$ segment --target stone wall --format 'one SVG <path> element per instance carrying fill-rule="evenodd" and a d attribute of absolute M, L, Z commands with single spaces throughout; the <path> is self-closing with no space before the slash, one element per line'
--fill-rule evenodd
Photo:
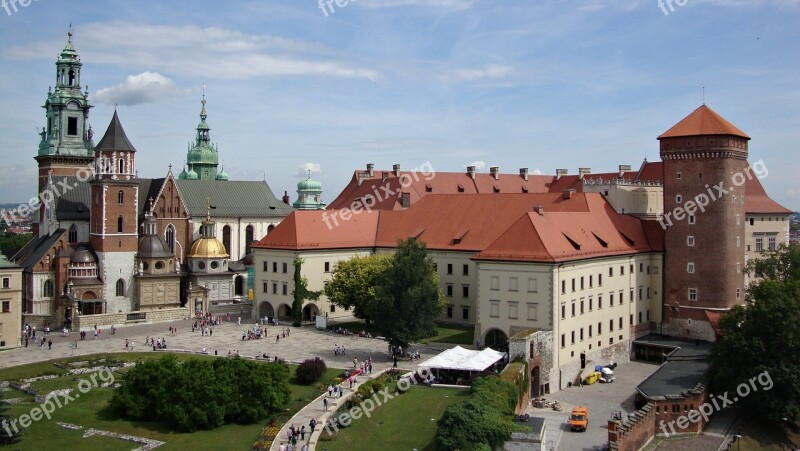
<path fill-rule="evenodd" d="M 670 318 L 662 324 L 661 333 L 672 336 L 706 340 L 712 342 L 716 342 L 716 335 L 710 323 L 704 318 L 700 320 L 688 318 Z"/>
<path fill-rule="evenodd" d="M 678 396 L 671 396 L 655 398 L 651 401 L 655 404 L 655 421 L 658 429 L 656 433 L 668 435 L 686 433 L 698 433 L 702 431 L 706 422 L 700 413 L 699 409 L 708 399 L 708 388 L 707 381 L 702 381 L 692 389 Z"/>
<path fill-rule="evenodd" d="M 605 365 L 612 362 L 621 363 L 629 362 L 631 358 L 631 345 L 630 340 L 623 340 L 612 345 L 586 353 L 586 368 L 592 368 L 597 365 Z M 566 387 L 568 383 L 577 384 L 580 376 L 583 370 L 580 364 L 580 359 L 566 364 L 560 367 L 561 375 L 560 381 L 561 385 L 558 389 Z"/>
<path fill-rule="evenodd" d="M 150 311 L 121 313 L 112 313 L 93 315 L 77 315 L 74 326 L 74 330 L 86 330 L 93 329 L 95 324 L 99 327 L 103 326 L 108 327 L 112 325 L 121 325 L 141 322 L 142 323 L 150 323 L 180 320 L 188 317 L 188 310 L 185 308 L 173 308 Z"/>
<path fill-rule="evenodd" d="M 42 331 L 45 325 L 49 325 L 53 329 L 63 325 L 63 320 L 59 320 L 55 314 L 49 315 L 23 314 L 22 317 L 23 328 L 25 324 L 29 324 L 36 327 L 37 331 Z"/>
<path fill-rule="evenodd" d="M 556 381 L 558 370 L 553 367 L 553 356 L 555 351 L 553 347 L 553 338 L 554 336 L 552 331 L 537 331 L 530 334 L 522 336 L 518 335 L 511 338 L 509 342 L 509 356 L 512 361 L 518 357 L 522 357 L 528 360 L 530 383 L 534 384 L 533 373 L 535 368 L 539 367 L 539 387 L 540 389 L 539 396 L 548 393 L 552 390 L 556 390 L 555 385 L 552 381 Z M 534 398 L 535 393 L 529 395 Z"/>
<path fill-rule="evenodd" d="M 215 315 L 220 315 L 230 313 L 233 319 L 241 315 L 243 322 L 246 318 L 249 321 L 253 319 L 253 303 L 237 303 L 235 304 L 221 304 L 209 306 L 208 313 Z"/>
<path fill-rule="evenodd" d="M 608 438 L 610 450 L 629 451 L 637 451 L 649 443 L 655 435 L 655 407 L 653 403 L 648 403 L 629 417 L 624 419 L 612 419 L 608 420 Z"/>

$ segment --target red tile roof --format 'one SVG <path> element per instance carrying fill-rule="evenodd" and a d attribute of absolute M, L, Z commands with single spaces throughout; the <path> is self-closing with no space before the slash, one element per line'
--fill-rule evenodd
<path fill-rule="evenodd" d="M 556 262 L 651 251 L 640 219 L 631 216 L 617 214 L 609 204 L 598 194 L 585 194 L 590 211 L 582 212 L 547 212 L 540 214 L 535 212 L 527 213 L 520 218 L 495 241 L 474 257 L 475 260 Z"/>
<path fill-rule="evenodd" d="M 748 178 L 745 183 L 745 210 L 747 214 L 783 214 L 788 215 L 794 212 L 783 207 L 768 196 L 758 178 L 754 176 L 752 179 Z"/>
<path fill-rule="evenodd" d="M 732 135 L 750 139 L 749 136 L 726 120 L 721 116 L 706 105 L 702 105 L 667 131 L 658 137 L 658 139 L 676 137 L 694 136 L 703 135 Z"/>
<path fill-rule="evenodd" d="M 562 194 L 540 193 L 536 194 L 514 194 L 428 195 L 408 209 L 397 211 L 382 210 L 355 214 L 348 220 L 332 216 L 342 211 L 295 211 L 254 247 L 266 249 L 313 250 L 360 248 L 394 248 L 399 240 L 414 237 L 426 243 L 428 249 L 478 253 L 477 259 L 505 259 L 546 262 L 650 251 L 650 245 L 641 221 L 631 216 L 617 214 L 601 195 L 596 193 L 576 194 L 565 200 Z M 542 206 L 541 213 L 533 212 L 535 206 Z M 577 250 L 570 243 L 570 239 L 581 247 Z"/>

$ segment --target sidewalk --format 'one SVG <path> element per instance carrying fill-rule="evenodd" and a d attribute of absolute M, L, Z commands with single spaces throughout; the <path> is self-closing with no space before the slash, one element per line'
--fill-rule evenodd
<path fill-rule="evenodd" d="M 327 397 L 327 392 L 317 398 L 297 412 L 281 429 L 270 448 L 270 451 L 279 451 L 280 444 L 288 444 L 288 431 L 292 424 L 299 428 L 306 425 L 306 438 L 305 442 L 308 446 L 308 451 L 314 451 L 323 430 L 327 423 L 337 411 L 339 407 L 354 395 L 357 389 L 362 384 L 381 375 L 391 367 L 388 367 L 380 371 L 374 372 L 370 375 L 364 376 L 356 376 L 357 383 L 352 390 L 346 388 L 344 394 L 338 398 L 329 398 L 329 404 L 327 410 L 324 407 L 324 403 L 323 399 Z M 314 433 L 312 435 L 309 424 L 312 418 L 316 419 L 317 423 Z M 302 447 L 304 441 L 298 440 L 297 445 L 295 449 L 299 451 Z"/>

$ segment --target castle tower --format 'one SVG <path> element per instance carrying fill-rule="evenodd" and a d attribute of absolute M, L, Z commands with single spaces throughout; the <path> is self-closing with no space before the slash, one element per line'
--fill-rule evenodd
<path fill-rule="evenodd" d="M 88 123 L 89 111 L 92 106 L 88 102 L 88 87 L 82 92 L 80 81 L 82 64 L 79 56 L 72 44 L 72 31 L 68 35 L 68 42 L 56 62 L 56 76 L 55 89 L 49 89 L 46 100 L 43 106 L 46 112 L 46 123 L 40 134 L 40 140 L 36 158 L 38 165 L 38 194 L 46 188 L 48 175 L 61 176 L 80 176 L 87 173 L 93 162 L 92 131 Z"/>
<path fill-rule="evenodd" d="M 744 181 L 746 174 L 749 137 L 704 104 L 659 137 L 661 156 L 664 168 L 664 218 L 660 221 L 665 229 L 665 292 L 663 332 L 674 335 L 712 340 L 716 337 L 712 326 L 722 314 L 735 305 L 744 303 L 744 252 L 742 248 L 745 228 Z"/>
<path fill-rule="evenodd" d="M 205 94 L 204 93 L 201 102 L 202 106 L 200 114 L 201 120 L 197 127 L 196 139 L 194 143 L 189 145 L 187 156 L 187 160 L 188 172 L 182 173 L 178 178 L 185 179 L 194 179 L 205 180 L 213 180 L 218 179 L 217 169 L 219 161 L 217 147 L 210 141 L 210 128 L 206 121 L 207 118 Z M 227 180 L 227 174 L 223 177 Z"/>
<path fill-rule="evenodd" d="M 131 310 L 133 295 L 133 280 L 135 257 L 138 247 L 137 219 L 138 197 L 138 184 L 136 178 L 135 149 L 128 139 L 115 110 L 110 124 L 103 137 L 95 148 L 95 177 L 90 181 L 91 191 L 90 244 L 98 256 L 98 267 L 102 269 L 101 277 L 106 287 L 106 312 L 126 312 Z"/>

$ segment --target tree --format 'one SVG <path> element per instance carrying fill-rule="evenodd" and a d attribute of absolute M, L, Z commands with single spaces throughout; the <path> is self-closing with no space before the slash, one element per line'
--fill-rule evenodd
<path fill-rule="evenodd" d="M 14 444 L 21 440 L 22 427 L 16 429 L 10 425 L 12 420 L 7 414 L 8 405 L 4 403 L 0 403 L 0 446 L 6 446 Z"/>
<path fill-rule="evenodd" d="M 339 262 L 334 269 L 332 280 L 325 286 L 325 293 L 331 302 L 341 307 L 351 308 L 355 317 L 366 320 L 367 325 L 371 323 L 375 314 L 377 299 L 377 289 L 392 263 L 391 257 L 387 255 L 371 255 L 363 257 L 358 256 L 348 260 Z"/>
<path fill-rule="evenodd" d="M 436 332 L 434 319 L 444 308 L 444 298 L 439 289 L 439 279 L 432 260 L 428 253 L 424 243 L 411 238 L 404 241 L 399 241 L 397 250 L 391 258 L 391 266 L 384 272 L 378 288 L 378 301 L 375 305 L 374 319 L 377 326 L 390 343 L 407 348 L 408 344 L 421 338 L 434 336 Z"/>
<path fill-rule="evenodd" d="M 723 337 L 716 343 L 711 355 L 713 387 L 717 393 L 728 392 L 739 398 L 738 403 L 765 420 L 780 423 L 786 418 L 794 422 L 800 420 L 800 338 L 800 275 L 798 268 L 800 251 L 797 244 L 781 247 L 777 251 L 769 253 L 765 259 L 753 263 L 747 267 L 764 280 L 751 284 L 747 289 L 746 306 L 736 306 L 724 316 L 720 322 Z M 758 390 L 754 390 L 746 396 L 736 394 L 736 389 L 758 375 Z"/>
<path fill-rule="evenodd" d="M 294 284 L 295 288 L 293 292 L 294 300 L 293 299 L 292 311 L 293 327 L 300 327 L 302 324 L 302 313 L 303 305 L 306 300 L 318 300 L 322 293 L 322 291 L 314 291 L 308 290 L 308 281 L 301 273 L 303 260 L 299 257 L 295 259 L 294 266 Z"/>
<path fill-rule="evenodd" d="M 4 233 L 0 238 L 0 250 L 6 257 L 10 259 L 32 239 L 33 235 L 29 233 L 20 234 Z"/>

